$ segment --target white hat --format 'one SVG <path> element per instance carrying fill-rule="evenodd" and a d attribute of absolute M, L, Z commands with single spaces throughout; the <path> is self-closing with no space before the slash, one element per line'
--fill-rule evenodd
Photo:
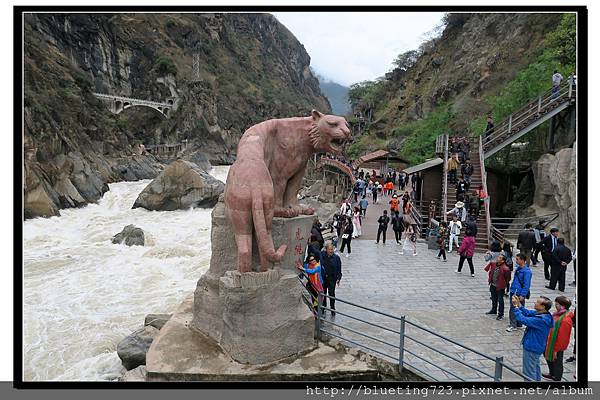
<path fill-rule="evenodd" d="M 464 203 L 460 201 L 458 201 L 455 205 L 456 208 L 460 208 L 464 207 Z"/>

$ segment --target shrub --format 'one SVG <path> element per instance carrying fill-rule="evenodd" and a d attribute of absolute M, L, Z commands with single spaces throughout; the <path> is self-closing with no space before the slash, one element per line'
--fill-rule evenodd
<path fill-rule="evenodd" d="M 172 74 L 173 76 L 177 75 L 177 68 L 175 64 L 172 59 L 166 56 L 161 56 L 155 61 L 154 67 L 157 72 L 162 75 Z"/>

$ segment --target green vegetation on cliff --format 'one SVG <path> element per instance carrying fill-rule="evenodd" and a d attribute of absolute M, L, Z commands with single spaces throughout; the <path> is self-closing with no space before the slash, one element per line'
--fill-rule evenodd
<path fill-rule="evenodd" d="M 576 48 L 576 14 L 564 14 L 558 27 L 547 35 L 539 50 L 539 54 L 535 60 L 517 74 L 514 80 L 508 83 L 498 94 L 488 96 L 484 99 L 490 106 L 494 121 L 500 121 L 508 117 L 525 104 L 550 88 L 551 84 L 551 78 L 555 70 L 558 70 L 565 79 L 575 72 Z M 490 165 L 505 170 L 511 170 L 516 165 L 539 158 L 547 149 L 544 137 L 538 137 L 540 132 L 547 129 L 547 122 L 524 136 L 520 141 L 529 143 L 525 150 L 514 155 L 509 158 L 510 148 L 504 150 L 490 160 Z M 485 130 L 485 115 L 473 121 L 471 125 L 471 131 L 479 134 Z"/>
<path fill-rule="evenodd" d="M 374 116 L 349 150 L 354 156 L 373 150 L 377 146 L 397 151 L 414 165 L 434 156 L 435 137 L 443 133 L 480 135 L 485 128 L 485 115 L 492 114 L 496 123 L 521 107 L 524 103 L 550 87 L 553 69 L 558 69 L 565 78 L 574 72 L 575 46 L 575 14 L 449 14 L 444 19 L 443 33 L 420 46 L 419 50 L 402 53 L 396 59 L 394 69 L 377 80 L 352 85 L 349 95 L 353 108 L 363 111 L 369 109 Z M 538 144 L 536 149 L 543 149 L 541 138 Z"/>

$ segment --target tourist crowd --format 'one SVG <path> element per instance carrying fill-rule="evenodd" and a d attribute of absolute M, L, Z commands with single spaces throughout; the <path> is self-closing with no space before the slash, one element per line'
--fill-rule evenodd
<path fill-rule="evenodd" d="M 566 245 L 557 228 L 548 229 L 543 220 L 534 228 L 528 223 L 519 235 L 516 246 L 518 253 L 514 256 L 512 243 L 493 241 L 484 256 L 485 264 L 482 268 L 487 277 L 491 307 L 486 313 L 501 321 L 505 315 L 505 296 L 509 299 L 507 332 L 514 332 L 525 326 L 522 342 L 522 373 L 530 380 L 538 381 L 542 378 L 561 381 L 563 373 L 563 355 L 569 345 L 575 318 L 571 300 L 561 294 L 553 301 L 544 296 L 538 296 L 531 310 L 524 307 L 531 296 L 532 267 L 537 267 L 542 256 L 545 278 L 549 280 L 548 289 L 564 291 L 568 265 L 576 259 L 575 254 Z M 391 171 L 384 176 L 377 176 L 376 171 L 355 171 L 357 180 L 350 197 L 343 201 L 329 228 L 334 234 L 331 242 L 324 243 L 322 232 L 325 228 L 315 220 L 307 248 L 305 265 L 297 265 L 308 277 L 307 286 L 313 298 L 313 305 L 316 311 L 318 292 L 323 293 L 323 308 L 329 302 L 331 314 L 335 315 L 335 291 L 342 277 L 341 255 L 350 256 L 353 239 L 361 236 L 369 205 L 385 202 L 387 207 L 372 222 L 377 228 L 376 243 L 386 244 L 388 229 L 391 225 L 396 243 L 402 246 L 399 255 L 409 252 L 417 256 L 417 227 L 412 213 L 413 201 L 411 195 L 419 181 L 401 172 Z M 452 218 L 449 222 L 442 221 L 432 231 L 437 240 L 438 251 L 437 258 L 447 263 L 447 254 L 455 249 L 460 257 L 455 273 L 460 274 L 466 261 L 469 266 L 471 278 L 475 276 L 474 256 L 476 245 L 477 226 L 476 220 L 486 195 L 480 187 L 473 194 L 476 204 L 467 197 L 473 171 L 469 158 L 469 142 L 460 137 L 451 142 L 452 156 L 448 165 L 449 179 L 457 184 L 457 203 L 447 214 Z M 540 359 L 542 354 L 548 366 L 548 373 L 541 374 Z M 429 204 L 430 222 L 436 214 L 436 202 Z M 575 361 L 575 347 L 572 355 L 566 362 Z M 460 179 L 456 179 L 458 170 L 462 171 Z M 472 205 L 467 210 L 465 203 Z"/>

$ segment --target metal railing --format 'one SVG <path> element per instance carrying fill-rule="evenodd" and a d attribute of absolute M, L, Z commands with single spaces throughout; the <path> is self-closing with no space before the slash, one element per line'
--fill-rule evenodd
<path fill-rule="evenodd" d="M 507 370 L 526 381 L 533 381 L 505 362 L 503 357 L 493 357 L 458 342 L 410 320 L 405 316 L 396 316 L 319 292 L 317 296 L 317 307 L 313 308 L 312 303 L 315 299 L 312 294 L 304 298 L 315 316 L 315 331 L 317 340 L 322 341 L 326 335 L 363 349 L 375 355 L 397 363 L 399 373 L 406 367 L 419 374 L 434 381 L 459 380 L 457 381 L 484 380 L 503 381 L 503 371 Z M 385 320 L 374 322 L 345 310 L 333 309 L 323 306 L 325 298 L 333 299 L 339 304 L 358 310 L 364 314 L 373 315 Z M 336 317 L 340 316 L 359 325 L 366 325 L 371 330 L 377 330 L 375 336 L 356 326 L 351 327 L 336 320 L 323 318 L 325 310 L 336 313 Z M 477 355 L 480 359 L 480 364 L 476 365 L 459 356 L 451 354 L 441 349 L 453 346 L 461 350 L 462 354 Z M 463 376 L 451 368 L 440 365 L 440 358 L 450 361 L 474 373 L 472 377 Z M 441 372 L 446 379 L 434 376 L 434 371 L 427 372 L 422 364 Z M 482 367 L 483 361 L 490 361 L 489 367 Z"/>
<path fill-rule="evenodd" d="M 341 171 L 348 176 L 352 184 L 355 185 L 356 181 L 356 177 L 354 176 L 352 168 L 340 161 L 333 159 L 325 157 L 321 157 L 317 163 L 317 168 L 324 165 L 328 165 L 337 169 Z"/>
<path fill-rule="evenodd" d="M 415 225 L 415 232 L 419 238 L 420 237 L 421 237 L 423 233 L 423 218 L 417 207 L 413 204 L 410 210 L 410 214 L 411 218 L 415 221 L 414 227 Z"/>
<path fill-rule="evenodd" d="M 485 154 L 485 158 L 489 157 L 502 148 L 509 144 L 575 101 L 576 97 L 576 86 L 568 82 L 559 86 L 557 90 L 553 88 L 546 91 L 536 98 L 530 100 L 527 104 L 504 120 L 498 125 L 483 133 L 483 147 Z"/>
<path fill-rule="evenodd" d="M 530 222 L 533 225 L 537 225 L 538 221 L 542 220 L 546 221 L 543 226 L 545 228 L 558 218 L 559 214 L 558 212 L 554 213 L 551 213 L 539 216 L 523 217 L 519 218 L 503 217 L 492 217 L 492 225 L 497 232 L 496 236 L 500 236 L 504 239 L 508 238 L 513 239 L 517 238 L 519 233 L 523 230 L 525 225 Z"/>
<path fill-rule="evenodd" d="M 490 212 L 490 197 L 487 186 L 487 177 L 485 167 L 485 157 L 483 147 L 483 141 L 481 135 L 478 140 L 479 148 L 478 147 L 479 154 L 480 168 L 481 174 L 482 186 L 486 196 L 484 200 L 484 206 L 486 226 L 486 235 L 489 248 L 491 240 L 490 239 L 492 234 L 491 229 L 492 226 Z"/>
<path fill-rule="evenodd" d="M 429 207 L 431 203 L 431 200 L 427 201 L 423 200 L 412 200 L 413 205 L 418 211 L 420 216 L 421 224 L 421 229 L 420 231 L 421 237 L 426 237 L 428 233 L 428 229 L 431 224 L 431 219 L 429 215 Z M 435 211 L 433 217 L 435 219 L 442 215 L 442 200 L 435 200 Z"/>
<path fill-rule="evenodd" d="M 436 137 L 435 153 L 438 154 L 444 154 L 445 145 L 446 141 L 446 136 L 448 135 L 440 135 Z"/>
<path fill-rule="evenodd" d="M 148 145 L 145 146 L 146 151 L 151 154 L 158 157 L 165 157 L 172 158 L 176 157 L 187 147 L 187 143 L 185 141 L 184 143 L 170 144 Z"/>
<path fill-rule="evenodd" d="M 446 212 L 447 212 L 448 192 L 448 139 L 449 141 L 448 134 L 444 135 L 444 145 L 443 178 L 442 199 L 443 205 L 442 212 L 443 216 L 442 217 L 444 221 L 447 221 L 447 217 Z"/>
<path fill-rule="evenodd" d="M 499 241 L 497 242 L 503 243 L 505 239 L 504 234 L 500 230 L 493 226 L 491 228 L 491 239 L 494 240 Z"/>

